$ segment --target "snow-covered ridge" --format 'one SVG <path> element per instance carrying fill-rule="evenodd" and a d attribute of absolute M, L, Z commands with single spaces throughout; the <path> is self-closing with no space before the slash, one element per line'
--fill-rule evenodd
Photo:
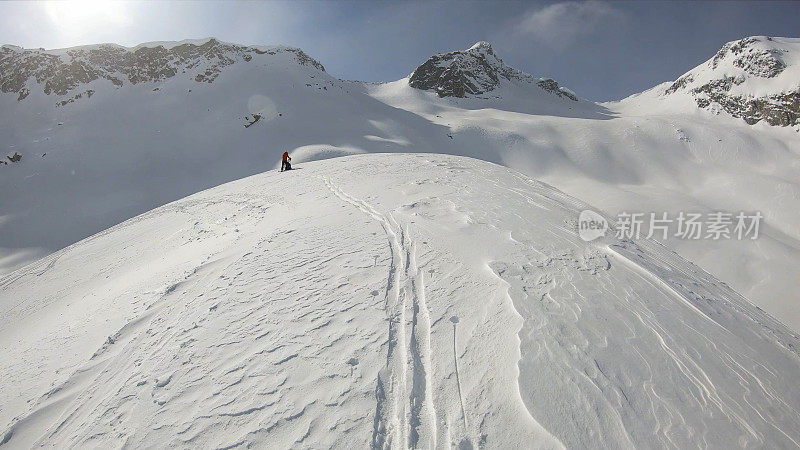
<path fill-rule="evenodd" d="M 535 83 L 543 90 L 577 102 L 578 97 L 571 91 L 558 85 L 555 80 L 548 78 L 537 78 L 506 65 L 488 42 L 480 41 L 466 50 L 434 55 L 414 70 L 408 79 L 409 86 L 424 90 L 434 90 L 439 97 L 461 97 L 481 95 L 494 90 L 501 84 L 502 80 Z"/>
<path fill-rule="evenodd" d="M 578 236 L 576 220 L 585 203 L 510 169 L 470 158 L 428 154 L 360 155 L 305 164 L 302 171 L 260 174 L 189 196 L 110 228 L 0 280 L 0 441 L 10 447 L 157 447 L 258 448 L 278 445 L 317 448 L 688 448 L 693 446 L 791 448 L 800 442 L 799 337 L 719 281 L 662 246 L 646 239 L 618 240 L 611 235 L 587 244 Z"/>
<path fill-rule="evenodd" d="M 239 62 L 249 62 L 255 57 L 266 54 L 293 53 L 298 64 L 311 66 L 321 71 L 325 70 L 322 65 L 299 49 L 285 46 L 258 47 L 224 43 L 212 38 L 200 40 L 188 40 L 176 42 L 154 42 L 142 44 L 129 48 L 114 44 L 99 44 L 55 50 L 29 49 L 5 45 L 0 50 L 0 93 L 17 93 L 19 101 L 23 101 L 37 84 L 47 94 L 63 95 L 82 89 L 83 85 L 99 79 L 104 79 L 117 86 L 127 83 L 133 84 L 162 81 L 180 74 L 187 74 L 197 82 L 212 83 L 226 66 Z M 90 97 L 93 92 L 85 91 Z"/>
<path fill-rule="evenodd" d="M 692 96 L 698 107 L 724 111 L 751 124 L 764 120 L 771 125 L 797 125 L 800 118 L 800 38 L 775 38 L 764 36 L 754 36 L 726 43 L 714 57 L 683 75 L 662 92 L 668 96 L 678 93 Z"/>

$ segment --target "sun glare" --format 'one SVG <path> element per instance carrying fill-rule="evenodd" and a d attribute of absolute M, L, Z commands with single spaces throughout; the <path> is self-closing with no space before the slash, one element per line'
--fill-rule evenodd
<path fill-rule="evenodd" d="M 62 1 L 47 1 L 43 3 L 47 14 L 58 29 L 63 33 L 72 37 L 79 36 L 99 28 L 116 27 L 125 23 L 126 16 L 125 12 L 126 6 L 124 2 L 101 0 L 66 0 Z"/>

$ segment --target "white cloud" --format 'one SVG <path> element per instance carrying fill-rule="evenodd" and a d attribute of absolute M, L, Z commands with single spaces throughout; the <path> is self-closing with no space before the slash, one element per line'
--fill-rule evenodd
<path fill-rule="evenodd" d="M 529 35 L 540 41 L 555 45 L 565 46 L 572 43 L 581 37 L 591 35 L 610 27 L 615 26 L 623 19 L 623 13 L 604 1 L 567 1 L 549 5 L 542 8 L 532 9 L 527 12 L 517 26 L 516 31 L 522 34 Z"/>

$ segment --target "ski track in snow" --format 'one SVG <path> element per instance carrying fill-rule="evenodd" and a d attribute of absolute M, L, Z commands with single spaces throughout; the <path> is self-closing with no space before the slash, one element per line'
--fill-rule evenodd
<path fill-rule="evenodd" d="M 300 172 L 262 174 L 199 193 L 126 221 L 0 280 L 4 321 L 0 322 L 0 341 L 7 363 L 0 371 L 0 447 L 209 447 L 469 448 L 712 447 L 759 446 L 778 448 L 800 447 L 799 337 L 703 271 L 653 241 L 622 241 L 609 237 L 589 244 L 579 240 L 573 223 L 584 204 L 552 188 L 502 167 L 462 157 L 423 155 L 364 155 L 306 164 Z"/>
<path fill-rule="evenodd" d="M 392 253 L 392 259 L 386 292 L 386 311 L 389 324 L 389 346 L 386 366 L 389 372 L 379 377 L 377 406 L 373 447 L 390 448 L 394 440 L 395 446 L 424 447 L 429 448 L 436 447 L 436 427 L 434 407 L 431 394 L 430 331 L 431 325 L 430 316 L 425 300 L 423 273 L 418 268 L 416 258 L 416 243 L 411 239 L 409 229 L 404 230 L 390 214 L 382 214 L 362 200 L 352 197 L 333 184 L 329 179 L 325 179 L 326 186 L 338 197 L 354 206 L 380 223 L 387 235 Z M 411 309 L 411 320 L 407 319 Z M 410 323 L 411 331 L 407 329 Z"/>

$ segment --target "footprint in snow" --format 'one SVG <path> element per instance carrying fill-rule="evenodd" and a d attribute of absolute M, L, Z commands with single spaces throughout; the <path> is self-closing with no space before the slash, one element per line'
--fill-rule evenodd
<path fill-rule="evenodd" d="M 173 375 L 172 373 L 171 373 L 155 379 L 155 387 L 160 388 L 164 387 L 171 382 Z"/>
<path fill-rule="evenodd" d="M 357 366 L 359 362 L 360 361 L 356 358 L 350 358 L 347 362 L 347 363 L 350 367 L 350 376 L 352 377 L 354 370 L 355 366 Z"/>

